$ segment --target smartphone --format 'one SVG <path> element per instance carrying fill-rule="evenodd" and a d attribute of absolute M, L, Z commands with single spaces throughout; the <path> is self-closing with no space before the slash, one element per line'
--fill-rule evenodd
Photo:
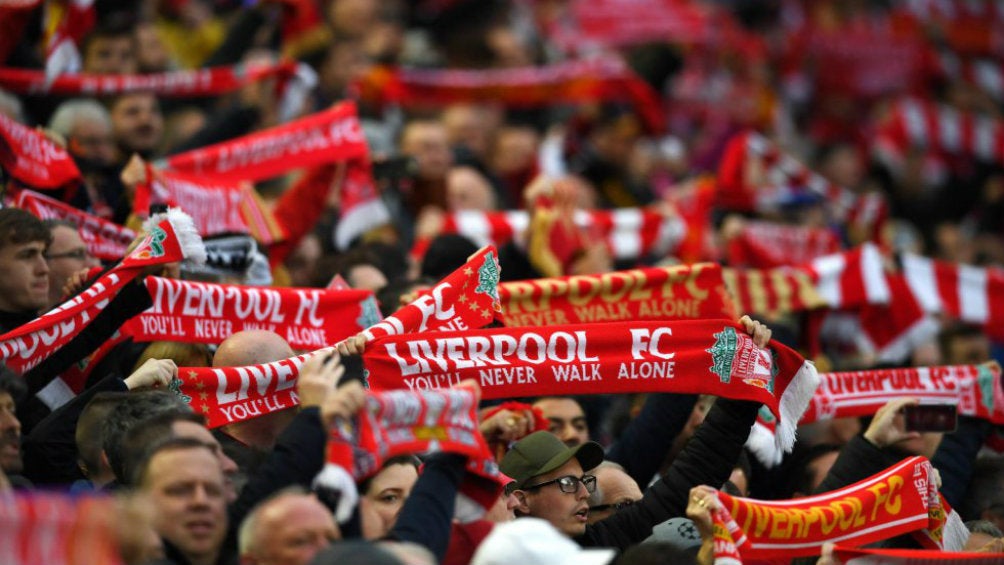
<path fill-rule="evenodd" d="M 953 432 L 957 426 L 957 404 L 940 404 L 929 404 L 909 405 L 904 408 L 905 431 L 928 432 Z"/>

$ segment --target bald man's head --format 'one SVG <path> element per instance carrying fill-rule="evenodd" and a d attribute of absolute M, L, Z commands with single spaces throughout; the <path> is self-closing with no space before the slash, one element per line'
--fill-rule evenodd
<path fill-rule="evenodd" d="M 287 342 L 278 334 L 264 330 L 245 330 L 232 335 L 221 343 L 214 357 L 213 362 L 213 367 L 235 367 L 268 363 L 292 357 L 294 352 Z"/>
<path fill-rule="evenodd" d="M 294 353 L 288 343 L 278 334 L 263 330 L 246 330 L 231 335 L 220 345 L 213 359 L 213 367 L 235 367 L 268 363 L 292 357 Z M 295 410 L 285 409 L 277 412 L 268 413 L 245 421 L 224 426 L 222 430 L 248 447 L 265 450 L 272 449 L 279 435 L 288 425 L 295 415 Z"/>

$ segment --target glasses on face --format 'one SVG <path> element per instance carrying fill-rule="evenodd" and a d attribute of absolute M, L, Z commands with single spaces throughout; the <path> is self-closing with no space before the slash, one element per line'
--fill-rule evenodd
<path fill-rule="evenodd" d="M 527 486 L 522 490 L 530 490 L 539 488 L 553 484 L 557 484 L 561 492 L 571 494 L 577 492 L 580 483 L 584 485 L 588 493 L 593 493 L 596 489 L 596 477 L 592 475 L 583 475 L 582 478 L 569 475 L 534 485 Z"/>
<path fill-rule="evenodd" d="M 608 510 L 612 509 L 616 512 L 633 505 L 638 501 L 632 500 L 625 500 L 620 502 L 612 504 L 603 504 L 589 507 L 589 510 L 595 512 L 599 512 Z"/>
<path fill-rule="evenodd" d="M 67 252 L 55 254 L 47 254 L 43 257 L 47 260 L 66 258 L 70 258 L 78 260 L 86 260 L 91 256 L 85 248 L 79 248 Z"/>

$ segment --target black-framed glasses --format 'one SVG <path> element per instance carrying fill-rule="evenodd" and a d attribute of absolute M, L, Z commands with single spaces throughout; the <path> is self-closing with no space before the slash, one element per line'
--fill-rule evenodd
<path fill-rule="evenodd" d="M 577 492 L 580 483 L 584 485 L 587 492 L 591 494 L 596 491 L 597 480 L 595 476 L 586 474 L 581 477 L 576 477 L 571 475 L 559 477 L 555 479 L 534 485 L 524 487 L 523 490 L 528 490 L 540 488 L 552 484 L 557 484 L 561 492 L 570 494 Z"/>
<path fill-rule="evenodd" d="M 599 512 L 608 510 L 613 509 L 615 512 L 631 506 L 637 503 L 639 501 L 631 500 L 626 500 L 611 504 L 603 504 L 589 507 L 589 511 Z"/>
<path fill-rule="evenodd" d="M 45 254 L 44 257 L 47 260 L 66 258 L 70 258 L 78 260 L 85 260 L 91 256 L 85 248 L 80 248 L 67 252 L 55 254 Z"/>

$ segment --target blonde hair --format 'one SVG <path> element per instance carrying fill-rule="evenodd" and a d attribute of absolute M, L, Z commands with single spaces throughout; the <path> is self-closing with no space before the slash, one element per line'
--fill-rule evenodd
<path fill-rule="evenodd" d="M 191 366 L 188 359 L 197 358 L 202 360 L 195 366 L 211 366 L 212 356 L 207 346 L 203 344 L 180 342 L 157 341 L 150 343 L 140 356 L 133 369 L 134 372 L 149 359 L 171 359 L 179 366 Z"/>

